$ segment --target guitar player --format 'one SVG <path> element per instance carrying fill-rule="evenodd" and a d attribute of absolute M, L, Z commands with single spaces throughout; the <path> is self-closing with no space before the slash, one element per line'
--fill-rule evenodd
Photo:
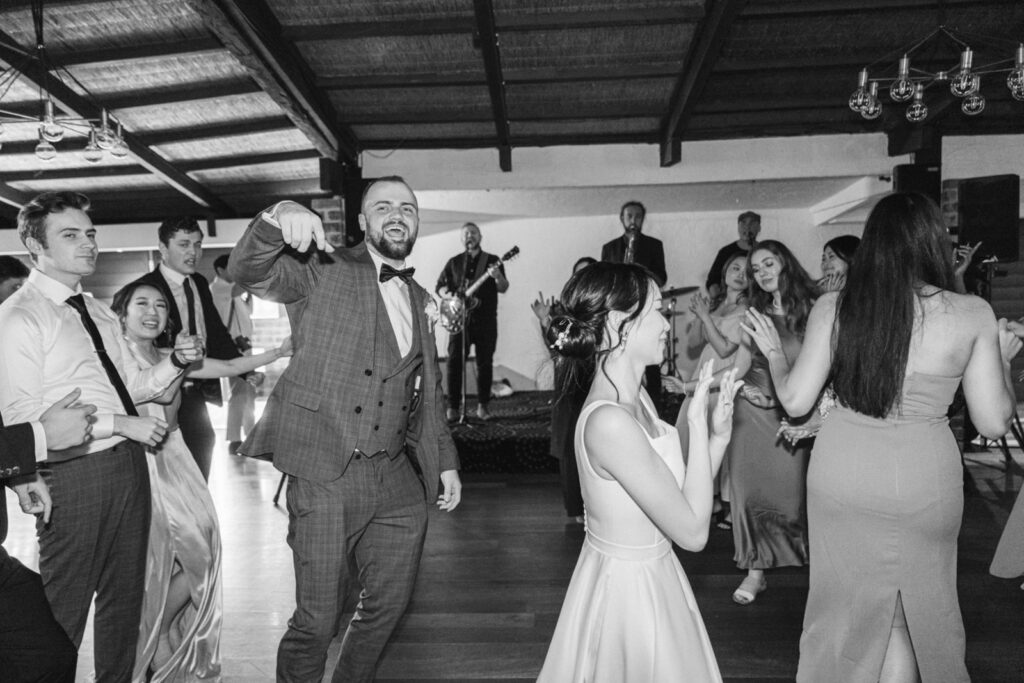
<path fill-rule="evenodd" d="M 477 375 L 477 416 L 485 421 L 490 419 L 489 404 L 493 371 L 493 359 L 497 338 L 497 314 L 498 294 L 506 292 L 509 286 L 502 263 L 498 256 L 484 252 L 481 248 L 481 232 L 478 226 L 470 222 L 461 227 L 461 238 L 466 251 L 452 257 L 446 264 L 437 282 L 436 291 L 443 298 L 462 295 L 468 287 L 485 274 L 489 276 L 474 293 L 474 300 L 466 301 L 467 317 L 464 330 L 449 337 L 446 377 L 448 407 L 446 415 L 449 421 L 456 421 L 460 415 L 464 366 L 463 352 L 474 346 Z M 467 335 L 463 345 L 463 334 Z"/>

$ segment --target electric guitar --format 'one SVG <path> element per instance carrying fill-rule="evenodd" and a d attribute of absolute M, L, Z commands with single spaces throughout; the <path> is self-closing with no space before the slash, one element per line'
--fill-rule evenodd
<path fill-rule="evenodd" d="M 492 269 L 503 263 L 515 258 L 519 253 L 519 246 L 515 246 L 500 258 L 499 262 L 494 264 L 482 275 L 469 286 L 461 296 L 457 295 L 446 297 L 441 301 L 439 308 L 441 325 L 451 334 L 456 334 L 462 331 L 465 314 L 480 302 L 472 296 L 492 275 Z"/>

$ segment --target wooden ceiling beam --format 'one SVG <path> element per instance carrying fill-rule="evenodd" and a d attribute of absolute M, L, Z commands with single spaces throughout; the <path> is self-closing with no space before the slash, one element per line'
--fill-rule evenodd
<path fill-rule="evenodd" d="M 18 191 L 0 180 L 0 204 L 12 207 L 16 210 L 20 210 L 24 205 L 28 203 L 31 198 L 28 194 Z"/>
<path fill-rule="evenodd" d="M 235 55 L 265 92 L 270 95 L 323 156 L 358 166 L 359 141 L 349 127 L 340 120 L 334 107 L 324 93 L 315 87 L 313 74 L 294 44 L 281 38 L 282 27 L 273 12 L 263 0 L 186 0 L 203 20 L 209 30 Z"/>
<path fill-rule="evenodd" d="M 512 168 L 508 110 L 505 95 L 505 83 L 502 73 L 500 53 L 500 41 L 495 24 L 494 6 L 492 0 L 474 0 L 474 5 L 479 43 L 485 70 L 497 140 L 500 167 L 503 172 L 511 172 Z"/>
<path fill-rule="evenodd" d="M 0 172 L 0 182 L 15 182 L 84 179 L 100 177 L 118 177 L 144 175 L 148 172 L 144 166 L 135 164 L 111 166 L 94 165 L 50 170 L 40 169 L 22 171 Z M 192 161 L 175 162 L 178 168 L 187 173 L 268 164 L 286 163 L 286 162 L 319 158 L 319 153 L 314 150 L 297 150 L 293 151 L 275 152 L 252 155 L 217 157 Z"/>
<path fill-rule="evenodd" d="M 129 131 L 124 131 L 123 137 L 132 155 L 151 172 L 193 201 L 213 211 L 230 210 L 222 200 L 202 185 L 152 150 Z M 39 87 L 45 82 L 53 100 L 65 111 L 85 119 L 100 119 L 101 107 L 72 90 L 59 81 L 47 79 L 45 71 L 38 62 L 33 60 L 27 64 L 22 73 L 22 79 L 34 87 Z M 0 30 L 0 58 L 8 62 L 22 58 L 19 52 L 10 47 L 17 44 L 12 37 Z"/>
<path fill-rule="evenodd" d="M 733 22 L 746 6 L 746 0 L 711 0 L 709 12 L 699 26 L 673 94 L 668 111 L 663 120 L 660 142 L 660 165 L 667 168 L 681 161 L 681 135 L 710 75 Z"/>
<path fill-rule="evenodd" d="M 514 147 L 538 147 L 564 145 L 621 144 L 655 144 L 658 139 L 658 131 L 652 131 L 645 133 L 577 134 L 535 135 L 514 136 L 511 141 Z M 495 147 L 497 140 L 493 137 L 451 137 L 445 138 L 407 140 L 409 139 L 364 139 L 364 148 L 384 150 L 397 149 L 478 149 Z"/>
<path fill-rule="evenodd" d="M 687 23 L 699 21 L 705 13 L 699 4 L 685 5 L 678 3 L 671 7 L 638 9 L 610 9 L 595 11 L 572 11 L 516 14 L 506 13 L 496 17 L 498 31 L 515 32 L 598 28 L 607 27 L 614 28 Z M 310 25 L 292 25 L 283 27 L 283 37 L 295 41 L 342 40 L 364 38 L 475 33 L 479 26 L 471 15 L 439 18 L 402 19 L 366 22 L 333 22 Z"/>
<path fill-rule="evenodd" d="M 86 64 L 92 64 L 108 62 L 120 62 L 146 59 L 187 56 L 203 53 L 224 50 L 224 46 L 212 36 L 194 38 L 165 43 L 147 43 L 109 48 L 86 49 L 51 53 L 50 56 L 55 68 Z"/>
<path fill-rule="evenodd" d="M 775 0 L 769 3 L 758 3 L 743 13 L 743 19 L 774 18 L 812 16 L 818 17 L 839 14 L 890 12 L 908 10 L 935 10 L 968 7 L 975 9 L 980 5 L 1013 4 L 1012 0 L 1004 0 L 994 3 L 983 0 Z"/>
<path fill-rule="evenodd" d="M 493 117 L 475 112 L 444 111 L 438 112 L 425 111 L 421 112 L 380 113 L 380 115 L 364 114 L 348 117 L 353 125 L 400 125 L 442 123 L 488 123 L 493 121 Z M 510 116 L 510 123 L 541 121 L 601 120 L 631 118 L 659 118 L 660 111 L 639 111 L 634 105 L 624 110 L 593 106 L 589 111 L 580 110 L 569 114 L 558 111 L 550 112 L 538 111 Z"/>
<path fill-rule="evenodd" d="M 583 81 L 631 80 L 676 77 L 679 72 L 679 66 L 674 64 L 641 64 L 623 65 L 619 64 L 601 67 L 522 69 L 503 69 L 504 82 L 509 85 L 531 85 Z M 464 72 L 460 73 L 428 73 L 374 76 L 339 76 L 317 78 L 317 84 L 327 90 L 400 89 L 420 87 L 445 87 L 484 86 L 488 83 L 485 75 Z"/>

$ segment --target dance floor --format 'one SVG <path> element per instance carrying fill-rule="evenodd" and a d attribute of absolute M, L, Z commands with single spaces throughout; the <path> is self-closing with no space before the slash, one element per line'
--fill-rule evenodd
<path fill-rule="evenodd" d="M 532 681 L 539 671 L 583 537 L 583 528 L 564 519 L 556 474 L 469 474 L 465 478 L 464 503 L 452 514 L 433 512 L 415 596 L 409 611 L 387 649 L 379 673 L 380 681 Z M 211 485 L 220 516 L 224 542 L 225 614 L 222 648 L 224 683 L 255 683 L 273 680 L 275 649 L 294 605 L 291 557 L 285 542 L 287 514 L 270 502 L 280 478 L 270 464 L 228 455 L 223 445 L 216 450 Z M 987 567 L 1024 470 L 1008 475 L 1001 470 L 1001 455 L 970 454 L 971 492 L 967 499 L 960 549 L 960 597 L 968 638 L 967 662 L 975 683 L 1024 681 L 1024 593 L 1019 582 L 989 577 Z M 742 577 L 733 566 L 730 533 L 715 529 L 704 553 L 679 553 L 692 583 L 726 681 L 790 681 L 794 677 L 807 579 L 806 570 L 782 570 L 769 575 L 769 588 L 751 607 L 733 605 L 729 596 Z M 32 520 L 19 512 L 9 494 L 7 506 L 13 518 L 8 550 L 32 566 L 37 561 Z M 92 667 L 91 636 L 87 636 L 80 658 L 78 681 L 85 681 Z M 1015 448 L 1018 465 L 1024 461 Z"/>

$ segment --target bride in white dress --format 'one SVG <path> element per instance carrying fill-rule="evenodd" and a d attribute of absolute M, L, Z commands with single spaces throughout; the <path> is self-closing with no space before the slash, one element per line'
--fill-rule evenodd
<path fill-rule="evenodd" d="M 177 428 L 177 414 L 180 401 L 180 378 L 157 401 L 137 406 L 140 413 L 165 418 L 169 429 L 163 444 L 147 454 L 152 498 L 152 518 L 148 543 L 144 604 L 132 683 L 215 681 L 220 679 L 219 643 L 223 613 L 221 583 L 221 549 L 217 515 L 205 481 Z M 119 315 L 130 351 L 143 367 L 158 363 L 165 352 L 154 344 L 164 334 L 168 321 L 168 304 L 161 291 L 150 285 L 134 281 L 115 294 L 112 309 Z M 281 347 L 265 353 L 228 360 L 206 359 L 191 366 L 182 378 L 210 378 L 241 375 L 292 353 L 289 339 Z"/>
<path fill-rule="evenodd" d="M 688 457 L 685 465 L 676 428 L 659 419 L 641 382 L 645 366 L 661 362 L 669 324 L 660 312 L 661 294 L 645 269 L 636 265 L 596 263 L 572 276 L 560 298 L 567 314 L 554 318 L 548 332 L 549 345 L 569 367 L 566 382 L 592 382 L 576 428 L 576 455 L 585 506 L 586 536 L 538 682 L 543 683 L 659 683 L 665 681 L 718 682 L 722 680 L 693 592 L 672 547 L 673 541 L 688 551 L 700 551 L 707 541 L 713 494 L 712 483 L 730 437 L 733 399 L 740 384 L 731 370 L 724 375 L 709 439 L 706 413 L 712 365 L 704 366 L 687 416 L 690 424 Z"/>

